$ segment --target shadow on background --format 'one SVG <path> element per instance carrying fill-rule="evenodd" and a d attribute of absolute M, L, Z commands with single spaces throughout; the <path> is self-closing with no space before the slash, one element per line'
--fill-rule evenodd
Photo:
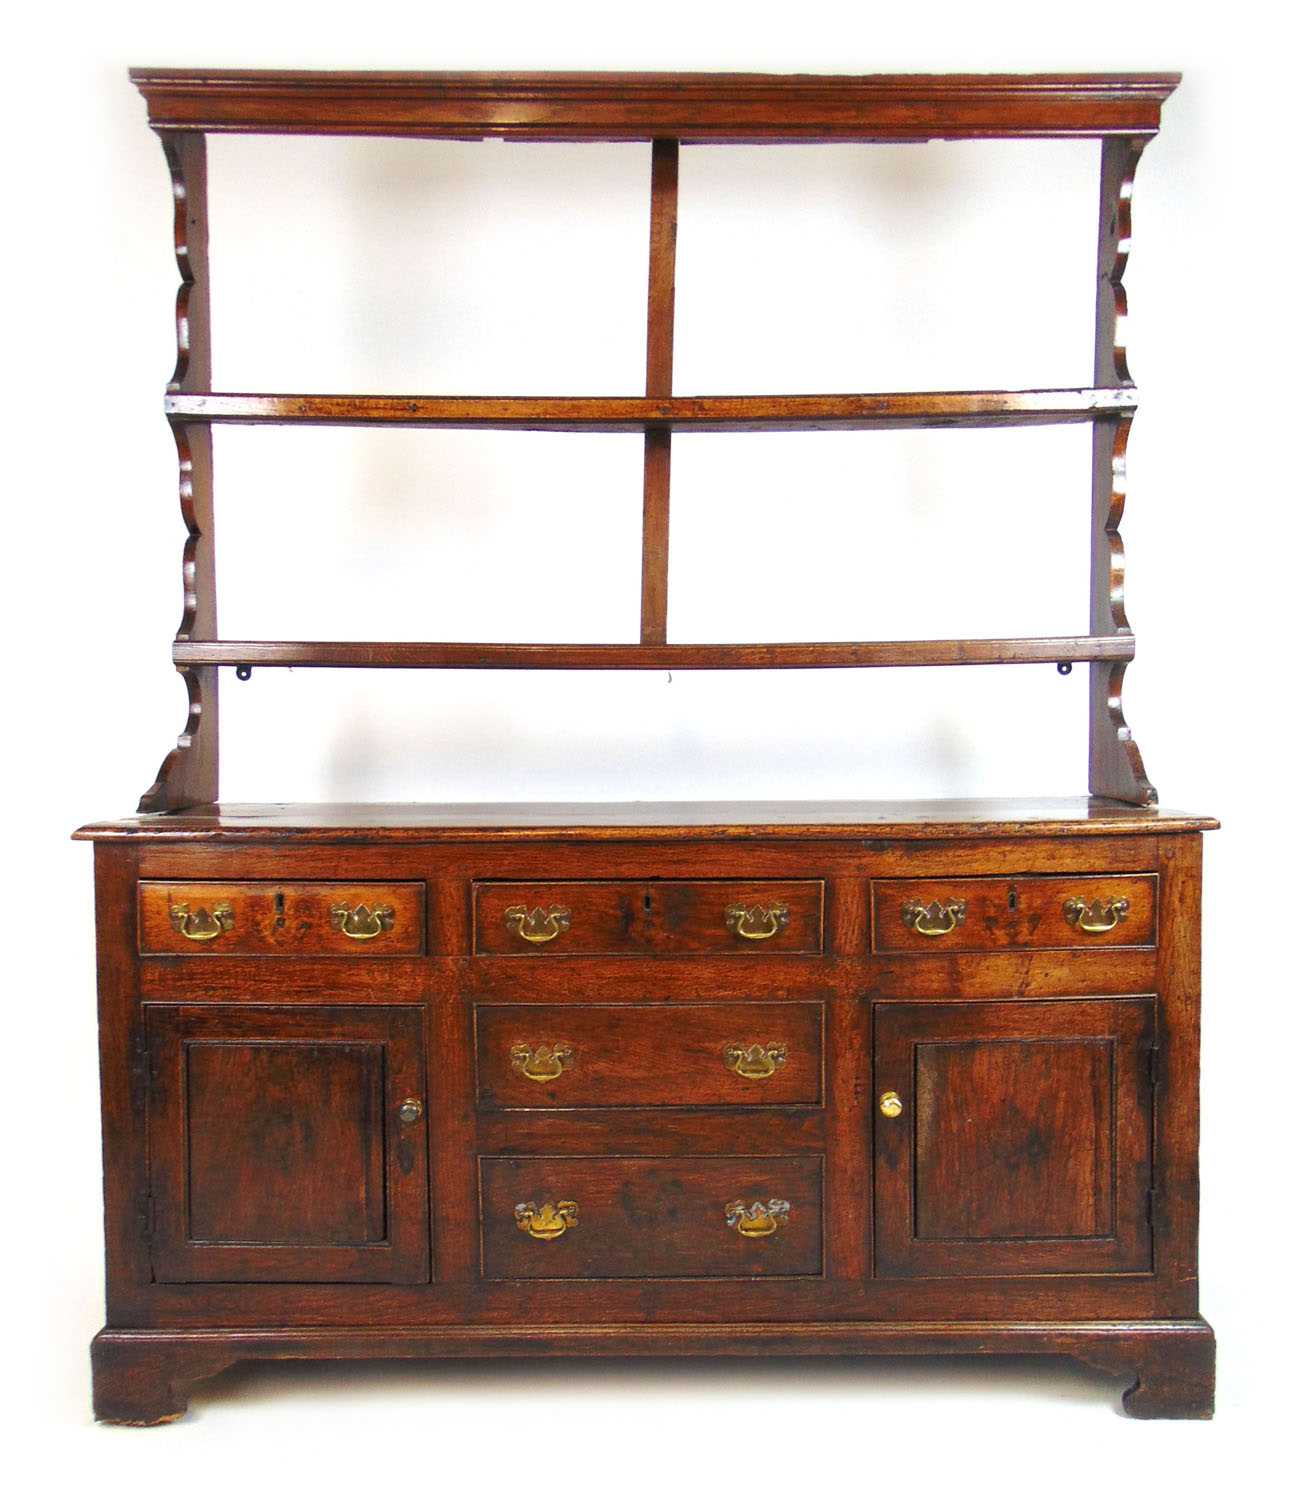
<path fill-rule="evenodd" d="M 194 1388 L 190 1421 L 214 1404 L 250 1405 L 349 1393 L 369 1399 L 383 1393 L 403 1399 L 420 1391 L 428 1403 L 439 1397 L 525 1402 L 555 1396 L 581 1401 L 652 1401 L 684 1394 L 687 1400 L 772 1396 L 778 1401 L 808 1400 L 823 1395 L 917 1400 L 992 1395 L 1003 1407 L 1010 1401 L 1071 1404 L 1120 1410 L 1119 1399 L 1132 1377 L 1103 1375 L 1067 1358 L 982 1356 L 868 1357 L 729 1359 L 605 1358 L 473 1360 L 263 1361 L 239 1364 Z"/>

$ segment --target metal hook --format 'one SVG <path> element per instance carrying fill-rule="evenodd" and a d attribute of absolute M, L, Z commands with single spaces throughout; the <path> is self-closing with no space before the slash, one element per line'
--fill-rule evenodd
<path fill-rule="evenodd" d="M 238 664 L 235 669 L 235 676 L 240 681 L 249 681 L 252 675 L 252 666 L 245 664 Z"/>
<path fill-rule="evenodd" d="M 1058 675 L 1069 676 L 1073 669 L 1073 664 L 1069 661 L 1058 661 L 1057 666 Z"/>

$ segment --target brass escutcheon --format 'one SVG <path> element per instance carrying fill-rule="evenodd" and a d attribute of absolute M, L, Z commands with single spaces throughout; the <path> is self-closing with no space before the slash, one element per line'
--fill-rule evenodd
<path fill-rule="evenodd" d="M 749 1238 L 758 1238 L 770 1236 L 786 1225 L 791 1206 L 788 1201 L 778 1198 L 770 1198 L 764 1203 L 755 1200 L 750 1206 L 740 1199 L 725 1205 L 726 1222 L 742 1236 Z"/>
<path fill-rule="evenodd" d="M 757 1080 L 771 1077 L 787 1060 L 787 1044 L 752 1044 L 746 1047 L 731 1043 L 724 1048 L 724 1059 L 727 1067 L 740 1076 L 748 1079 Z"/>
<path fill-rule="evenodd" d="M 1086 933 L 1095 934 L 1109 932 L 1128 916 L 1130 903 L 1126 898 L 1116 898 L 1105 901 L 1095 900 L 1086 903 L 1083 899 L 1072 897 L 1065 902 L 1062 909 L 1068 923 Z"/>
<path fill-rule="evenodd" d="M 550 1081 L 559 1077 L 563 1071 L 566 1063 L 573 1058 L 573 1050 L 568 1044 L 556 1044 L 552 1046 L 543 1044 L 533 1047 L 523 1041 L 512 1046 L 510 1055 L 513 1067 L 527 1078 L 536 1081 Z"/>
<path fill-rule="evenodd" d="M 202 907 L 191 913 L 187 904 L 172 905 L 168 911 L 173 926 L 181 935 L 195 942 L 213 941 L 234 927 L 234 911 L 227 902 L 216 905 L 210 913 Z"/>
<path fill-rule="evenodd" d="M 505 924 L 508 930 L 525 941 L 534 944 L 544 944 L 552 941 L 570 928 L 571 912 L 566 907 L 554 906 L 548 910 L 540 906 L 530 909 L 518 905 L 507 908 L 504 913 Z"/>
<path fill-rule="evenodd" d="M 961 898 L 943 903 L 934 901 L 927 905 L 909 901 L 902 906 L 901 915 L 904 924 L 920 935 L 931 938 L 947 935 L 966 920 L 967 902 Z"/>
<path fill-rule="evenodd" d="M 563 1200 L 555 1204 L 548 1202 L 540 1206 L 532 1202 L 523 1202 L 516 1205 L 514 1211 L 517 1228 L 535 1239 L 548 1241 L 556 1239 L 578 1224 L 578 1204 L 572 1200 Z"/>
<path fill-rule="evenodd" d="M 789 908 L 781 902 L 768 905 L 755 905 L 734 904 L 726 909 L 725 917 L 726 925 L 738 937 L 752 941 L 760 941 L 772 938 L 785 929 L 789 920 Z"/>
<path fill-rule="evenodd" d="M 360 903 L 352 908 L 342 905 L 333 906 L 330 913 L 332 926 L 346 936 L 357 941 L 368 941 L 379 937 L 394 928 L 394 909 L 387 905 L 380 905 L 370 908 L 366 904 Z"/>

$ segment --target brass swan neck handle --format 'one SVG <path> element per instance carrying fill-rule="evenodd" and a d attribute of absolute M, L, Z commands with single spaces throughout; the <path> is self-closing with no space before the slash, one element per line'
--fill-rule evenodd
<path fill-rule="evenodd" d="M 736 903 L 728 907 L 725 914 L 726 926 L 739 938 L 751 941 L 764 941 L 775 937 L 787 927 L 789 920 L 789 909 L 785 903 L 773 903 L 765 905 Z"/>
<path fill-rule="evenodd" d="M 780 1198 L 770 1198 L 765 1202 L 755 1201 L 749 1205 L 742 1200 L 737 1200 L 725 1205 L 725 1222 L 744 1238 L 765 1238 L 776 1233 L 787 1224 L 791 1206 L 788 1201 Z"/>
<path fill-rule="evenodd" d="M 529 943 L 541 945 L 553 941 L 569 930 L 571 923 L 571 913 L 567 907 L 553 906 L 548 909 L 539 906 L 529 909 L 521 905 L 514 905 L 505 910 L 504 919 L 507 929 L 516 936 Z"/>
<path fill-rule="evenodd" d="M 364 902 L 351 907 L 341 904 L 333 906 L 330 913 L 332 926 L 347 937 L 356 941 L 368 941 L 378 938 L 394 927 L 394 909 L 386 904 L 369 908 Z"/>
<path fill-rule="evenodd" d="M 724 1049 L 723 1055 L 726 1066 L 737 1075 L 750 1080 L 760 1080 L 770 1077 L 787 1062 L 787 1045 L 782 1043 L 750 1044 L 744 1047 L 730 1042 Z"/>
<path fill-rule="evenodd" d="M 515 1205 L 514 1213 L 517 1229 L 535 1239 L 543 1241 L 550 1241 L 563 1236 L 568 1229 L 576 1227 L 578 1223 L 578 1203 L 572 1200 L 562 1200 L 557 1203 L 546 1202 L 540 1206 L 532 1202 L 522 1202 Z"/>
<path fill-rule="evenodd" d="M 907 902 L 902 906 L 901 917 L 905 925 L 921 936 L 932 938 L 946 936 L 966 920 L 967 902 L 963 899 L 954 899 L 944 903 L 933 901 L 929 903 Z"/>
<path fill-rule="evenodd" d="M 1081 898 L 1072 897 L 1063 904 L 1063 914 L 1070 925 L 1086 933 L 1097 934 L 1114 930 L 1128 915 L 1130 904 L 1127 898 L 1097 899 L 1087 902 Z"/>
<path fill-rule="evenodd" d="M 566 1065 L 573 1058 L 573 1049 L 568 1044 L 558 1043 L 553 1045 L 543 1044 L 532 1046 L 526 1042 L 519 1042 L 512 1047 L 510 1054 L 513 1068 L 531 1081 L 542 1082 L 551 1081 L 561 1076 Z"/>
<path fill-rule="evenodd" d="M 172 925 L 183 937 L 195 942 L 207 942 L 216 940 L 234 927 L 234 909 L 226 902 L 221 902 L 209 911 L 201 906 L 192 912 L 186 903 L 172 905 L 168 911 Z"/>

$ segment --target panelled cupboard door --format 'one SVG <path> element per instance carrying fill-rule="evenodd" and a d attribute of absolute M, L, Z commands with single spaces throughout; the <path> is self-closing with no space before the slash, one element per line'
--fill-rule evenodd
<path fill-rule="evenodd" d="M 149 1057 L 149 1142 L 153 1273 L 161 1282 L 426 1282 L 429 1272 L 429 1251 L 424 1049 L 420 1009 L 370 1006 L 251 1006 L 150 1004 L 145 1007 Z"/>
<path fill-rule="evenodd" d="M 1151 1056 L 1156 1002 L 1148 997 L 1043 1002 L 881 1003 L 875 1007 L 874 1098 L 876 1272 L 881 1276 L 1004 1275 L 1150 1271 L 1152 1256 L 1148 1192 L 1151 1184 L 1152 1110 Z"/>

